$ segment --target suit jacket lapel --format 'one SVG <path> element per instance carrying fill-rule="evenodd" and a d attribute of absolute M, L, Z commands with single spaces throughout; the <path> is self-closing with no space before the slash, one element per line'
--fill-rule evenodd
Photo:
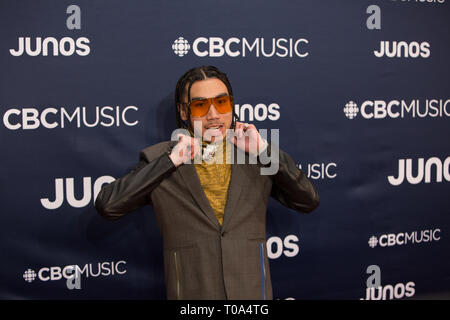
<path fill-rule="evenodd" d="M 229 183 L 227 199 L 225 207 L 224 218 L 222 226 L 222 232 L 225 230 L 233 214 L 236 209 L 236 205 L 242 193 L 243 186 L 245 181 L 245 174 L 244 169 L 245 165 L 233 163 L 232 165 L 230 181 Z"/>
<path fill-rule="evenodd" d="M 220 229 L 220 225 L 201 185 L 200 180 L 196 172 L 195 168 L 193 164 L 183 164 L 176 170 L 179 172 L 196 202 L 201 209 L 214 226 Z"/>
<path fill-rule="evenodd" d="M 188 164 L 186 165 L 182 165 L 176 170 L 179 172 L 193 197 L 201 209 L 214 226 L 220 229 L 221 227 L 205 193 L 201 185 L 201 183 L 193 164 Z M 224 213 L 224 218 L 222 226 L 222 230 L 224 230 L 228 224 L 234 211 L 242 191 L 245 180 L 245 172 L 244 170 L 245 164 L 236 164 L 237 148 L 233 143 L 234 153 L 234 161 L 232 165 L 230 180 L 228 188 L 227 198 Z"/>

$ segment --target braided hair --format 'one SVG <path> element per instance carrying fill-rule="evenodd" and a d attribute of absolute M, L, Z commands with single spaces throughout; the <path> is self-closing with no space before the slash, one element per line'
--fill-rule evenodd
<path fill-rule="evenodd" d="M 199 66 L 201 67 L 196 67 L 189 70 L 179 79 L 176 85 L 175 94 L 176 120 L 178 128 L 188 129 L 189 131 L 193 132 L 192 125 L 190 121 L 190 108 L 188 108 L 188 121 L 181 120 L 180 110 L 180 106 L 184 104 L 183 99 L 185 95 L 186 85 L 187 87 L 187 101 L 190 101 L 190 91 L 193 83 L 200 80 L 204 80 L 210 78 L 216 78 L 222 81 L 226 85 L 228 92 L 231 97 L 233 96 L 232 88 L 229 80 L 226 74 L 220 71 L 217 67 L 213 66 Z M 240 120 L 234 110 L 233 100 L 232 102 L 232 118 L 231 129 L 234 129 L 235 125 L 235 120 Z"/>

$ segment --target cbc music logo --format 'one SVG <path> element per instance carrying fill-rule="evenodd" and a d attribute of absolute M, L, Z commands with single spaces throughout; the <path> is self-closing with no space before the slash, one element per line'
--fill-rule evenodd
<path fill-rule="evenodd" d="M 125 274 L 127 271 L 125 267 L 126 261 L 122 260 L 117 262 L 112 261 L 86 264 L 82 267 L 75 265 L 69 265 L 62 267 L 58 266 L 46 267 L 41 267 L 37 273 L 33 269 L 28 269 L 24 272 L 23 277 L 25 281 L 30 283 L 37 279 L 43 281 L 55 281 L 63 279 L 70 279 L 74 277 L 74 274 L 78 275 L 82 275 L 86 278 L 92 277 L 120 275 Z"/>
<path fill-rule="evenodd" d="M 309 55 L 308 47 L 310 42 L 304 38 L 293 39 L 295 38 L 262 38 L 248 39 L 244 37 L 241 38 L 233 37 L 226 39 L 219 37 L 197 37 L 192 44 L 192 50 L 197 57 L 220 57 L 225 55 L 231 57 L 246 57 L 250 56 L 263 57 L 297 58 L 295 57 L 304 58 Z M 182 57 L 186 55 L 191 48 L 189 41 L 182 37 L 178 37 L 172 44 L 172 50 L 177 56 Z"/>
<path fill-rule="evenodd" d="M 190 49 L 190 45 L 187 40 L 182 37 L 179 37 L 179 38 L 175 40 L 172 46 L 174 53 L 180 57 L 182 57 L 187 54 Z"/>
<path fill-rule="evenodd" d="M 446 1 L 444 0 L 390 0 L 394 2 L 408 3 L 412 2 L 417 3 L 424 3 L 431 4 L 429 3 L 438 4 L 442 4 Z"/>
<path fill-rule="evenodd" d="M 431 242 L 440 240 L 440 236 L 441 230 L 438 228 L 434 229 L 430 229 L 418 231 L 407 232 L 403 232 L 395 234 L 394 233 L 388 234 L 384 234 L 378 237 L 372 235 L 369 239 L 368 243 L 371 248 L 374 248 L 378 246 L 383 247 L 390 247 L 399 245 L 403 245 L 423 243 Z"/>
<path fill-rule="evenodd" d="M 428 117 L 433 118 L 442 117 L 440 118 L 450 117 L 450 99 L 427 99 L 424 101 L 417 99 L 411 100 L 393 100 L 389 101 L 381 100 L 366 100 L 358 107 L 357 103 L 352 100 L 346 103 L 343 109 L 345 116 L 349 119 L 355 119 L 359 113 L 364 119 L 382 119 L 389 118 L 393 119 L 404 118 L 424 118 Z"/>
<path fill-rule="evenodd" d="M 49 129 L 60 128 L 64 129 L 69 126 L 76 126 L 77 128 L 86 127 L 86 128 L 99 126 L 108 127 L 114 126 L 118 127 L 122 125 L 129 126 L 136 126 L 139 122 L 136 116 L 132 117 L 131 113 L 138 111 L 138 107 L 130 105 L 125 107 L 117 106 L 98 106 L 90 108 L 84 106 L 72 109 L 64 107 L 57 108 L 51 107 L 45 108 L 40 110 L 36 108 L 29 107 L 23 108 L 13 108 L 6 110 L 3 116 L 3 123 L 6 128 L 10 130 L 29 130 L 43 128 Z"/>
<path fill-rule="evenodd" d="M 450 182 L 450 156 L 449 156 L 443 161 L 437 157 L 432 157 L 426 160 L 423 158 L 417 158 L 417 166 L 413 165 L 413 159 L 398 159 L 398 171 L 397 176 L 391 175 L 387 177 L 389 184 L 394 186 L 398 186 L 405 182 L 412 184 L 418 184 L 422 182 L 427 183 L 431 183 L 433 177 L 433 182 L 439 183 L 443 182 L 443 177 L 448 182 Z M 415 177 L 412 171 L 416 172 Z"/>
<path fill-rule="evenodd" d="M 306 173 L 308 178 L 316 180 L 322 179 L 335 179 L 337 176 L 336 170 L 337 166 L 337 164 L 333 162 L 329 163 L 310 163 L 303 169 L 302 165 L 300 164 L 295 165 L 301 170 L 304 170 Z"/>

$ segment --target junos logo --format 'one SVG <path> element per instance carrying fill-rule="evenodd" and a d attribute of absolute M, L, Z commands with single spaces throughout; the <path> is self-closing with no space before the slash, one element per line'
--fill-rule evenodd
<path fill-rule="evenodd" d="M 367 267 L 366 272 L 369 276 L 366 282 L 366 295 L 365 299 L 361 298 L 360 300 L 373 300 L 400 299 L 404 297 L 412 297 L 415 293 L 415 283 L 411 281 L 405 284 L 401 283 L 397 283 L 395 286 L 390 284 L 381 286 L 381 268 L 377 265 L 371 265 Z"/>
<path fill-rule="evenodd" d="M 240 121 L 263 121 L 267 119 L 272 120 L 270 121 L 275 121 L 279 120 L 280 116 L 280 106 L 276 103 L 267 104 L 259 103 L 254 106 L 250 104 L 241 104 L 243 105 L 235 104 L 235 112 L 238 116 Z"/>
<path fill-rule="evenodd" d="M 356 118 L 359 112 L 364 119 L 380 119 L 391 118 L 391 119 L 412 117 L 413 118 L 422 118 L 429 117 L 433 118 L 440 117 L 450 117 L 450 99 L 426 99 L 423 103 L 418 98 L 410 101 L 402 100 L 393 100 L 389 101 L 379 100 L 367 100 L 362 103 L 360 107 L 353 101 L 349 101 L 343 109 L 345 116 L 350 119 Z"/>
<path fill-rule="evenodd" d="M 378 288 L 372 287 L 366 287 L 366 295 L 365 299 L 361 298 L 360 300 L 385 300 L 400 299 L 406 297 L 410 297 L 414 296 L 415 292 L 415 283 L 411 281 L 405 284 L 401 283 L 397 283 L 395 286 L 390 284 L 382 286 L 376 287 Z"/>
<path fill-rule="evenodd" d="M 397 178 L 392 175 L 387 177 L 390 184 L 394 186 L 400 186 L 405 180 L 405 176 L 407 182 L 411 184 L 418 184 L 422 182 L 431 183 L 433 178 L 433 182 L 439 183 L 443 181 L 443 177 L 446 181 L 450 182 L 450 155 L 443 161 L 437 157 L 432 157 L 425 161 L 424 157 L 417 160 L 417 165 L 414 171 L 418 173 L 414 176 L 413 171 L 413 159 L 398 159 L 398 171 Z"/>
<path fill-rule="evenodd" d="M 192 44 L 192 50 L 197 57 L 221 57 L 225 55 L 232 57 L 245 57 L 249 56 L 262 57 L 299 58 L 306 58 L 309 54 L 308 48 L 309 42 L 306 38 L 295 39 L 291 38 L 274 38 L 268 39 L 262 38 L 258 38 L 250 40 L 244 37 L 242 38 L 233 37 L 226 39 L 219 37 L 197 37 Z M 177 56 L 182 57 L 186 55 L 191 48 L 190 42 L 182 37 L 178 37 L 172 44 L 172 49 Z"/>
<path fill-rule="evenodd" d="M 415 231 L 408 233 L 388 234 L 384 234 L 378 237 L 374 236 L 371 236 L 368 243 L 371 248 L 375 248 L 377 245 L 381 247 L 390 247 L 398 245 L 417 244 L 417 243 L 426 242 L 439 241 L 440 237 L 439 235 L 441 231 L 438 227 L 437 229 L 424 230 L 420 231 Z"/>
<path fill-rule="evenodd" d="M 64 200 L 64 184 L 65 186 L 65 194 L 67 202 L 69 205 L 75 208 L 81 208 L 87 206 L 92 199 L 94 203 L 101 189 L 104 184 L 109 183 L 115 180 L 115 178 L 108 176 L 102 176 L 97 178 L 92 186 L 92 177 L 83 177 L 83 194 L 81 198 L 77 199 L 74 193 L 74 178 L 65 178 L 67 179 L 59 178 L 55 179 L 55 196 L 53 202 L 48 198 L 41 198 L 40 201 L 43 207 L 47 209 L 52 210 L 59 208 L 63 204 Z"/>
<path fill-rule="evenodd" d="M 37 56 L 39 55 L 46 56 L 50 55 L 55 56 L 71 56 L 75 53 L 80 56 L 88 56 L 90 52 L 89 42 L 90 43 L 89 39 L 85 37 L 81 37 L 76 40 L 70 37 L 64 37 L 59 40 L 53 37 L 47 37 L 43 39 L 40 36 L 33 40 L 29 37 L 18 37 L 18 48 L 9 50 L 10 54 L 16 57 L 21 56 L 24 54 L 30 56 Z"/>
<path fill-rule="evenodd" d="M 91 49 L 89 45 L 90 41 L 87 37 L 80 37 L 76 39 L 70 37 L 64 37 L 60 39 L 57 39 L 53 37 L 46 37 L 43 39 L 40 37 L 33 38 L 29 37 L 19 37 L 18 42 L 17 49 L 10 49 L 9 51 L 12 56 L 17 57 L 24 55 L 33 56 L 40 56 L 38 55 L 47 56 L 71 56 L 75 54 L 82 56 L 90 55 Z M 66 25 L 68 30 L 81 30 L 81 8 L 77 5 L 69 5 L 66 10 L 66 14 L 70 15 L 66 19 Z"/>
<path fill-rule="evenodd" d="M 374 55 L 379 58 L 386 56 L 390 58 L 419 58 L 417 57 L 425 58 L 429 58 L 431 54 L 430 45 L 428 42 L 423 42 L 419 43 L 415 41 L 409 43 L 405 41 L 380 41 L 380 49 L 374 51 Z"/>
<path fill-rule="evenodd" d="M 76 107 L 73 111 L 63 107 L 57 109 L 52 107 L 41 110 L 34 108 L 12 108 L 7 110 L 3 116 L 3 123 L 6 128 L 10 130 L 14 130 L 23 129 L 23 130 L 38 129 L 41 127 L 48 129 L 53 129 L 58 127 L 65 128 L 68 123 L 76 123 L 77 128 L 84 127 L 92 127 L 101 126 L 105 127 L 125 125 L 128 126 L 135 126 L 140 122 L 136 119 L 129 119 L 129 111 L 138 111 L 137 106 L 128 106 L 124 108 L 117 106 L 116 107 L 106 106 L 101 107 L 97 106 L 94 108 Z"/>
<path fill-rule="evenodd" d="M 268 257 L 271 259 L 275 259 L 279 258 L 283 255 L 287 257 L 292 257 L 296 256 L 299 252 L 299 248 L 298 244 L 299 238 L 295 235 L 291 234 L 282 239 L 279 237 L 274 236 L 267 239 L 266 245 L 268 253 Z"/>

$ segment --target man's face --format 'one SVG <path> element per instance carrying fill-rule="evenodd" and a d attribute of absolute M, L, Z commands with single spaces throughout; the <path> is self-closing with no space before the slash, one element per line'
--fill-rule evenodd
<path fill-rule="evenodd" d="M 214 105 L 211 104 L 208 111 L 204 116 L 198 117 L 190 116 L 191 123 L 197 136 L 202 136 L 203 140 L 212 142 L 222 140 L 226 135 L 226 130 L 231 127 L 232 119 L 232 111 L 225 113 L 219 113 Z M 216 78 L 211 78 L 197 81 L 192 84 L 190 94 L 192 102 L 197 99 L 212 98 L 229 94 L 226 85 L 220 80 Z M 182 106 L 180 110 L 180 115 L 183 120 L 187 120 L 187 95 L 186 93 L 184 100 L 185 105 Z"/>

